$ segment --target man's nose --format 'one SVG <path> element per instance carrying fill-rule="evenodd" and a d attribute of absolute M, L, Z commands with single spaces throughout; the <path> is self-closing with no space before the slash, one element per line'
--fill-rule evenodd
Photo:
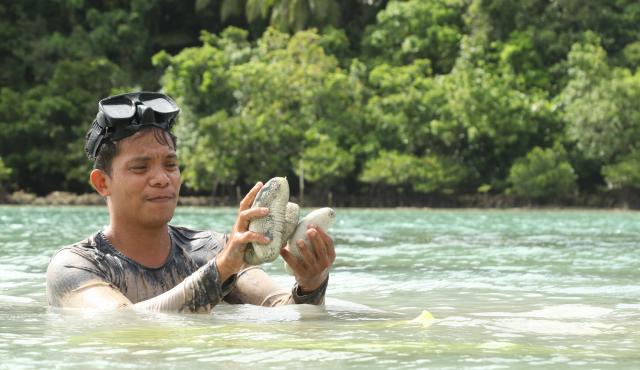
<path fill-rule="evenodd" d="M 166 170 L 165 170 L 163 166 L 155 166 L 151 176 L 150 181 L 151 186 L 157 186 L 162 187 L 166 186 L 170 183 L 170 179 L 168 174 Z"/>

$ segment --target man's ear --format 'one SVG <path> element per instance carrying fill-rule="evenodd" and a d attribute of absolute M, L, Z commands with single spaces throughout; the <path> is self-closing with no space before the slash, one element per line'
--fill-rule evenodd
<path fill-rule="evenodd" d="M 93 169 L 90 174 L 90 181 L 93 187 L 101 196 L 105 197 L 110 195 L 110 179 L 109 175 L 102 170 L 98 169 Z"/>

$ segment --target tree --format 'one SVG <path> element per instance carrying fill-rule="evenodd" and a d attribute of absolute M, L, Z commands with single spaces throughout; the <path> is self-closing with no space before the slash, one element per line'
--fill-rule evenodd
<path fill-rule="evenodd" d="M 3 183 L 8 179 L 12 172 L 11 168 L 7 167 L 3 161 L 1 157 L 0 158 L 0 196 L 1 196 L 5 189 Z"/>
<path fill-rule="evenodd" d="M 336 184 L 342 179 L 348 177 L 354 169 L 355 163 L 354 155 L 347 150 L 339 147 L 336 142 L 326 135 L 319 135 L 315 145 L 311 145 L 304 148 L 300 156 L 301 166 L 296 167 L 296 163 L 291 163 L 297 175 L 301 175 L 300 170 L 304 171 L 304 180 L 321 185 L 328 186 Z M 308 143 L 313 142 L 308 139 Z"/>
<path fill-rule="evenodd" d="M 516 194 L 527 198 L 540 200 L 545 199 L 557 199 L 572 194 L 576 189 L 576 181 L 577 177 L 571 165 L 566 158 L 566 152 L 561 145 L 556 145 L 552 148 L 548 148 L 544 149 L 536 147 L 524 157 L 518 159 L 510 169 L 508 180 L 512 185 L 511 191 Z"/>
<path fill-rule="evenodd" d="M 559 118 L 552 110 L 552 105 L 542 94 L 523 91 L 517 77 L 508 70 L 488 69 L 465 38 L 457 64 L 449 74 L 432 76 L 428 60 L 417 60 L 408 65 L 396 67 L 382 64 L 372 69 L 369 75 L 370 96 L 366 108 L 367 122 L 379 138 L 374 153 L 380 150 L 396 151 L 419 157 L 426 155 L 437 155 L 452 159 L 466 167 L 465 176 L 466 185 L 460 188 L 472 189 L 485 184 L 498 191 L 504 190 L 506 177 L 514 159 L 524 155 L 535 145 L 550 145 L 562 130 Z"/>
<path fill-rule="evenodd" d="M 54 190 L 86 191 L 90 189 L 86 179 L 89 163 L 83 155 L 83 138 L 96 113 L 97 100 L 112 93 L 133 89 L 156 90 L 159 72 L 151 68 L 150 55 L 160 46 L 171 47 L 167 40 L 174 40 L 186 23 L 190 27 L 195 24 L 193 18 L 176 16 L 185 8 L 173 1 L 159 0 L 136 0 L 128 2 L 90 2 L 71 0 L 48 2 L 25 0 L 0 4 L 0 35 L 6 40 L 0 47 L 0 77 L 2 85 L 0 104 L 0 155 L 13 171 L 12 178 L 18 187 L 43 195 Z M 175 20 L 185 18 L 190 19 L 181 24 Z M 174 34 L 166 35 L 167 28 L 173 30 Z M 185 42 L 193 42 L 188 38 L 178 38 Z"/>
<path fill-rule="evenodd" d="M 568 138 L 577 142 L 577 147 L 585 157 L 605 163 L 611 163 L 637 149 L 640 142 L 640 108 L 637 103 L 640 98 L 640 73 L 633 74 L 626 68 L 610 68 L 606 61 L 606 52 L 599 44 L 599 38 L 591 34 L 589 42 L 575 44 L 568 56 L 569 72 L 569 82 L 558 98 L 562 107 L 563 117 L 567 124 Z"/>
<path fill-rule="evenodd" d="M 242 26 L 250 30 L 252 35 L 258 37 L 269 27 L 274 28 L 280 31 L 293 33 L 302 30 L 313 28 L 319 29 L 324 33 L 327 28 L 341 29 L 353 45 L 360 45 L 363 30 L 374 21 L 378 11 L 386 6 L 387 0 L 265 0 L 222 0 L 220 7 L 217 1 L 207 0 L 196 0 L 196 8 L 198 12 L 208 10 L 220 15 L 222 22 L 228 25 Z M 237 24 L 239 19 L 248 22 L 247 26 Z"/>
<path fill-rule="evenodd" d="M 581 190 L 599 191 L 605 182 L 612 187 L 629 187 L 640 140 L 640 79 L 637 68 L 640 57 L 640 8 L 635 0 L 406 0 L 277 0 L 257 1 L 196 0 L 190 7 L 176 0 L 91 1 L 65 0 L 50 2 L 27 0 L 0 4 L 0 99 L 0 158 L 11 171 L 10 186 L 41 194 L 55 190 L 86 191 L 89 163 L 82 154 L 83 138 L 96 112 L 96 100 L 111 94 L 134 90 L 164 90 L 177 100 L 183 112 L 176 126 L 186 182 L 198 191 L 235 186 L 276 175 L 293 177 L 302 167 L 309 185 L 357 193 L 362 179 L 416 191 L 503 191 L 510 185 L 506 182 L 516 158 L 525 158 L 534 147 L 551 148 L 556 141 L 564 146 Z M 375 179 L 371 167 L 384 173 L 382 157 L 402 167 L 406 161 L 431 173 L 413 173 L 407 183 L 390 185 L 394 180 Z M 428 184 L 441 184 L 437 190 Z"/>
<path fill-rule="evenodd" d="M 396 67 L 386 64 L 382 64 L 372 69 L 369 75 L 368 80 L 371 90 L 371 96 L 367 102 L 366 109 L 366 120 L 376 134 L 377 149 L 395 150 L 420 155 L 428 151 L 436 151 L 442 144 L 438 137 L 433 133 L 432 122 L 441 117 L 438 108 L 444 105 L 446 100 L 442 89 L 432 77 L 431 66 L 429 60 L 419 59 L 405 66 Z"/>
<path fill-rule="evenodd" d="M 325 53 L 321 45 L 321 37 L 314 31 L 299 32 L 293 37 L 270 28 L 253 46 L 246 39 L 247 34 L 235 29 L 227 29 L 221 36 L 203 35 L 204 46 L 197 48 L 190 48 L 173 57 L 163 54 L 157 56 L 157 62 L 168 65 L 162 82 L 168 92 L 182 97 L 181 102 L 193 123 L 188 123 L 191 132 L 183 149 L 190 154 L 185 160 L 185 176 L 189 185 L 197 189 L 218 184 L 231 184 L 293 174 L 302 156 L 311 154 L 314 160 L 320 160 L 321 153 L 313 149 L 318 145 L 326 150 L 330 147 L 342 158 L 336 168 L 346 172 L 352 168 L 350 149 L 357 138 L 353 135 L 358 132 L 360 95 L 357 78 L 340 68 L 336 59 Z M 320 173 L 308 179 L 330 185 L 339 177 Z"/>
<path fill-rule="evenodd" d="M 476 40 L 481 40 L 484 47 L 490 51 L 488 60 L 494 63 L 500 60 L 507 62 L 513 70 L 524 76 L 528 88 L 541 88 L 554 95 L 561 91 L 567 81 L 566 56 L 574 43 L 580 42 L 585 32 L 590 31 L 600 35 L 603 47 L 615 62 L 620 65 L 628 63 L 624 51 L 627 46 L 637 41 L 637 36 L 640 29 L 640 8 L 634 0 L 609 1 L 605 0 L 561 0 L 557 1 L 537 0 L 472 0 L 465 18 L 469 33 Z"/>
<path fill-rule="evenodd" d="M 389 185 L 404 188 L 409 188 L 416 192 L 450 194 L 457 190 L 460 184 L 466 179 L 466 170 L 463 166 L 448 158 L 434 155 L 419 157 L 394 151 L 381 151 L 379 156 L 366 162 L 363 172 L 360 176 L 360 180 L 366 183 Z"/>
<path fill-rule="evenodd" d="M 337 25 L 340 18 L 340 6 L 338 1 L 334 0 L 324 0 L 320 1 L 308 0 L 273 0 L 269 1 L 259 0 L 223 0 L 221 9 L 222 21 L 233 15 L 245 14 L 249 23 L 262 19 L 269 19 L 270 26 L 283 32 L 293 31 L 294 32 L 313 27 L 317 27 L 321 28 L 328 25 Z"/>
<path fill-rule="evenodd" d="M 96 112 L 97 100 L 96 96 L 106 96 L 111 92 L 112 84 L 121 81 L 120 68 L 103 59 L 95 60 L 69 61 L 57 63 L 53 74 L 46 84 L 37 85 L 21 94 L 8 88 L 0 89 L 0 124 L 3 128 L 0 132 L 0 153 L 8 166 L 14 169 L 13 177 L 18 185 L 25 190 L 43 194 L 60 188 L 79 191 L 88 189 L 87 178 L 89 163 L 84 154 L 84 136 Z"/>
<path fill-rule="evenodd" d="M 632 188 L 636 189 L 640 189 L 640 151 L 636 150 L 623 157 L 620 161 L 614 164 L 604 166 L 603 171 L 607 184 L 610 189 Z"/>
<path fill-rule="evenodd" d="M 411 0 L 409 1 L 390 1 L 385 9 L 379 12 L 377 16 L 377 22 L 366 29 L 362 42 L 362 46 L 365 58 L 370 60 L 369 64 L 374 65 L 385 63 L 396 65 L 404 65 L 418 59 L 428 59 L 433 67 L 434 72 L 439 74 L 448 73 L 453 66 L 459 49 L 459 43 L 464 32 L 464 26 L 463 15 L 465 11 L 465 2 L 454 0 L 437 0 L 431 1 Z"/>
<path fill-rule="evenodd" d="M 441 108 L 444 113 L 437 126 L 438 135 L 449 144 L 451 152 L 467 166 L 476 180 L 472 185 L 490 184 L 494 190 L 504 190 L 504 181 L 515 158 L 522 156 L 535 146 L 550 145 L 561 130 L 560 122 L 553 110 L 552 104 L 541 94 L 523 91 L 518 83 L 518 79 L 507 71 L 499 72 L 473 64 L 473 58 L 466 58 L 464 47 L 460 58 L 452 73 L 442 78 L 447 104 L 445 108 Z"/>

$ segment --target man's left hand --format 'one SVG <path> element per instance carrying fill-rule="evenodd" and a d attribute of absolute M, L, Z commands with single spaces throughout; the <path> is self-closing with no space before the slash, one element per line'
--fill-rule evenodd
<path fill-rule="evenodd" d="M 302 294 L 307 294 L 312 292 L 322 285 L 328 276 L 329 270 L 335 260 L 336 256 L 332 239 L 321 229 L 314 225 L 310 225 L 306 232 L 311 245 L 306 245 L 303 240 L 298 240 L 297 244 L 302 258 L 301 259 L 293 255 L 287 246 L 282 245 L 280 252 L 283 258 L 293 271 L 300 290 Z"/>

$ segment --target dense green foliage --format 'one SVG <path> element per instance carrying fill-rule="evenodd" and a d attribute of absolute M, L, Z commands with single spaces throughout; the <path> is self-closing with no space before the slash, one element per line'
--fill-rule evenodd
<path fill-rule="evenodd" d="M 511 168 L 508 179 L 513 185 L 513 192 L 519 195 L 536 199 L 555 199 L 565 197 L 575 191 L 576 187 L 576 176 L 571 165 L 567 160 L 567 156 L 565 151 L 562 146 L 556 145 L 555 147 L 543 149 L 536 147 L 523 158 L 518 159 Z"/>
<path fill-rule="evenodd" d="M 0 182 L 8 178 L 11 173 L 11 169 L 5 166 L 5 165 L 1 157 L 0 160 Z"/>
<path fill-rule="evenodd" d="M 394 186 L 409 187 L 418 192 L 436 192 L 448 194 L 453 192 L 465 176 L 466 168 L 450 160 L 435 155 L 419 157 L 403 153 L 382 151 L 379 156 L 366 162 L 364 170 L 361 176 L 361 180 L 368 183 L 381 183 Z"/>
<path fill-rule="evenodd" d="M 640 189 L 640 151 L 635 151 L 622 159 L 622 160 L 614 164 L 604 166 L 603 173 L 610 188 L 631 188 Z"/>
<path fill-rule="evenodd" d="M 425 193 L 456 194 L 481 192 L 508 193 L 539 200 L 617 188 L 639 189 L 640 155 L 640 6 L 636 1 L 578 0 L 476 0 L 338 1 L 283 0 L 263 1 L 197 0 L 189 3 L 172 0 L 97 1 L 63 0 L 48 2 L 28 0 L 0 4 L 0 35 L 5 41 L 0 47 L 0 183 L 9 190 L 25 190 L 43 194 L 55 190 L 87 191 L 88 163 L 82 150 L 84 134 L 95 115 L 97 100 L 110 94 L 136 89 L 164 90 L 178 101 L 183 111 L 177 128 L 186 190 L 209 193 L 277 176 L 301 177 L 312 188 L 359 195 L 376 188 Z"/>

